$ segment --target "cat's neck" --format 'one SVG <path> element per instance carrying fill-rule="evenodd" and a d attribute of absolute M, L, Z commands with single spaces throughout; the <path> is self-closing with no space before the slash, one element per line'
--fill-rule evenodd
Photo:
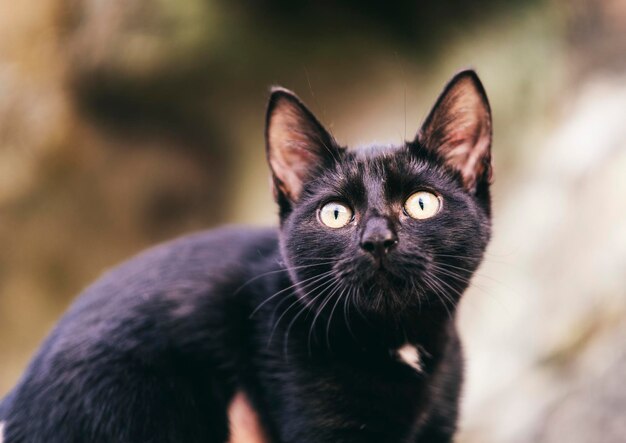
<path fill-rule="evenodd" d="M 309 309 L 293 290 L 287 290 L 282 294 L 269 301 L 266 305 L 262 316 L 268 336 L 268 344 L 276 347 L 284 353 L 300 352 L 309 354 L 364 355 L 383 355 L 393 353 L 407 345 L 420 349 L 427 355 L 435 358 L 443 347 L 451 329 L 454 328 L 455 315 L 453 310 L 431 307 L 404 311 L 394 316 L 374 318 L 360 312 L 353 306 L 344 305 L 338 299 L 328 303 L 327 307 L 321 311 Z"/>
<path fill-rule="evenodd" d="M 447 335 L 449 329 L 454 327 L 455 316 L 453 311 L 431 308 L 418 310 L 407 310 L 397 315 L 386 318 L 368 319 L 359 316 L 348 317 L 347 322 L 343 319 L 335 323 L 336 334 L 345 336 L 345 330 L 350 329 L 357 329 L 353 336 L 346 336 L 358 343 L 365 343 L 367 347 L 394 350 L 408 344 L 422 348 L 430 352 L 434 352 L 441 342 Z M 358 327 L 354 327 L 354 322 L 358 322 Z"/>

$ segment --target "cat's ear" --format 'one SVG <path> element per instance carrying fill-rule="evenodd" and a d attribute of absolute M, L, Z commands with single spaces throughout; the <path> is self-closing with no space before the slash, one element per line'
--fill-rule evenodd
<path fill-rule="evenodd" d="M 315 117 L 298 98 L 295 94 L 283 88 L 273 87 L 271 93 L 267 111 L 265 132 L 267 156 L 273 176 L 274 194 L 279 203 L 283 198 L 293 203 L 297 201 L 307 180 L 320 168 L 327 166 L 338 157 L 339 151 L 333 138 L 323 127 Z"/>
<path fill-rule="evenodd" d="M 459 172 L 462 178 L 465 188 L 471 191 L 475 191 L 479 184 L 489 183 L 491 176 L 491 158 L 490 151 L 492 139 L 492 123 L 490 107 L 485 91 L 476 73 L 472 70 L 466 70 L 455 75 L 442 92 L 424 123 L 417 136 L 417 142 L 422 146 L 437 153 L 448 165 Z"/>

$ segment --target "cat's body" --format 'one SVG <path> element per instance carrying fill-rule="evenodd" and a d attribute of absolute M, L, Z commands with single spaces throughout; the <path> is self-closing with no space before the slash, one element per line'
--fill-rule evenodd
<path fill-rule="evenodd" d="M 290 285 L 286 272 L 275 272 L 241 287 L 246 281 L 281 268 L 275 230 L 224 229 L 193 235 L 150 250 L 109 273 L 84 293 L 50 336 L 8 402 L 8 412 L 2 418 L 8 422 L 7 442 L 72 441 L 79 441 L 141 442 L 145 441 L 198 442 L 225 441 L 227 433 L 225 410 L 236 389 L 247 393 L 270 435 L 279 433 L 272 424 L 278 420 L 292 424 L 294 431 L 285 430 L 287 441 L 406 441 L 391 435 L 409 435 L 420 410 L 426 410 L 428 403 L 424 401 L 424 376 L 392 353 L 400 344 L 387 348 L 378 342 L 365 351 L 341 335 L 341 342 L 332 337 L 333 352 L 321 361 L 311 360 L 308 349 L 308 330 L 292 324 L 288 351 L 283 347 L 288 318 L 284 318 L 270 342 L 275 304 L 268 303 L 250 319 L 251 314 L 267 293 Z M 361 436 L 351 440 L 331 437 L 336 427 Z M 454 375 L 440 390 L 457 389 L 460 375 L 453 364 Z M 251 265 L 247 270 L 238 265 L 243 259 Z M 445 413 L 453 418 L 454 402 Z M 319 352 L 319 344 L 312 343 L 313 352 Z"/>
<path fill-rule="evenodd" d="M 280 230 L 229 228 L 197 234 L 154 248 L 111 271 L 84 292 L 48 338 L 19 383 L 0 406 L 5 442 L 224 442 L 228 437 L 227 407 L 237 391 L 245 392 L 271 442 L 450 442 L 455 431 L 462 374 L 462 355 L 454 323 L 454 307 L 481 257 L 489 237 L 488 158 L 468 172 L 448 165 L 446 159 L 417 141 L 399 147 L 381 148 L 364 153 L 341 151 L 297 100 L 280 89 L 273 94 L 268 115 L 268 153 L 281 215 Z M 482 89 L 474 74 L 465 72 L 450 84 L 435 109 L 446 107 L 445 97 L 457 93 L 458 85 Z M 422 140 L 442 130 L 441 123 L 428 133 L 428 119 Z M 418 189 L 419 207 L 407 206 Z M 342 222 L 340 211 L 352 214 Z"/>

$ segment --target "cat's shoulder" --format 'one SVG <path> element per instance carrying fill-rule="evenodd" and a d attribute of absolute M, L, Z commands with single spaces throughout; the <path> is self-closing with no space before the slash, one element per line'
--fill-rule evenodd
<path fill-rule="evenodd" d="M 212 321 L 216 322 L 237 288 L 248 279 L 255 265 L 273 256 L 278 247 L 276 230 L 270 229 L 226 227 L 190 234 L 153 247 L 109 270 L 83 291 L 69 308 L 41 348 L 38 360 L 46 361 L 60 355 L 67 361 L 87 361 L 105 346 L 114 354 L 129 349 L 137 353 L 148 353 L 162 345 L 178 340 L 177 335 L 192 335 Z"/>
<path fill-rule="evenodd" d="M 278 240 L 278 232 L 276 228 L 266 227 L 253 227 L 234 225 L 229 225 L 213 229 L 200 231 L 182 236 L 149 248 L 130 261 L 137 261 L 155 259 L 166 257 L 170 259 L 179 257 L 186 258 L 197 256 L 204 257 L 209 257 L 217 255 L 222 258 L 227 258 L 231 255 L 236 256 L 254 251 L 265 252 L 276 248 Z"/>
<path fill-rule="evenodd" d="M 142 316 L 153 319 L 169 312 L 189 312 L 205 299 L 214 300 L 222 294 L 231 293 L 254 273 L 255 268 L 275 255 L 278 249 L 277 230 L 269 228 L 254 228 L 230 226 L 191 234 L 151 247 L 128 260 L 108 270 L 82 292 L 61 321 L 60 327 L 77 324 L 82 327 L 97 324 L 112 318 L 123 320 L 136 319 Z"/>
<path fill-rule="evenodd" d="M 254 262 L 260 261 L 276 252 L 278 248 L 278 234 L 276 228 L 260 228 L 240 226 L 226 226 L 219 228 L 192 233 L 157 245 L 147 249 L 105 273 L 101 281 L 125 281 L 129 279 L 143 285 L 155 279 L 161 285 L 167 280 L 185 278 L 191 276 L 220 274 L 224 268 L 243 269 Z"/>

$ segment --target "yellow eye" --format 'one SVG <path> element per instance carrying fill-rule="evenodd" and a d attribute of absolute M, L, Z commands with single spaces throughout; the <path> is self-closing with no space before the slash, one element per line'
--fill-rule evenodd
<path fill-rule="evenodd" d="M 424 191 L 420 191 L 411 195 L 406 201 L 404 206 L 406 211 L 412 218 L 420 220 L 430 218 L 440 211 L 441 201 L 435 194 Z"/>
<path fill-rule="evenodd" d="M 349 207 L 344 204 L 337 202 L 331 202 L 324 205 L 320 210 L 319 217 L 322 223 L 327 226 L 334 229 L 346 226 L 352 219 L 353 212 Z"/>

